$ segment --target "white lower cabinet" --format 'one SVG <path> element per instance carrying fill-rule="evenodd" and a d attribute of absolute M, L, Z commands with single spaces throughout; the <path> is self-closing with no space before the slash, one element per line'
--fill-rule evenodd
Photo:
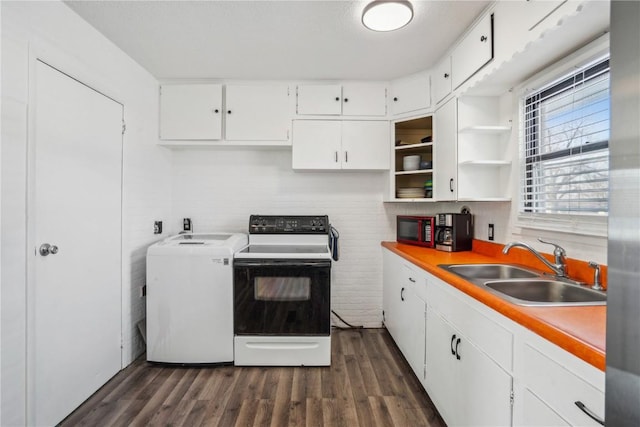
<path fill-rule="evenodd" d="M 423 382 L 425 373 L 426 305 L 422 295 L 426 292 L 426 276 L 424 272 L 401 258 L 385 250 L 383 254 L 384 288 L 383 297 L 384 319 L 385 326 L 402 352 L 417 377 Z"/>
<path fill-rule="evenodd" d="M 529 389 L 525 389 L 522 395 L 523 409 L 524 413 L 522 426 L 533 427 L 569 426 L 571 426 L 566 421 L 551 408 L 538 397 Z"/>
<path fill-rule="evenodd" d="M 426 389 L 446 423 L 451 426 L 504 426 L 511 425 L 511 404 L 512 376 L 502 368 L 455 327 L 434 308 L 430 300 L 427 311 L 426 374 L 425 382 Z M 510 352 L 511 348 L 505 348 L 504 351 Z"/>
<path fill-rule="evenodd" d="M 536 334 L 526 329 L 389 250 L 383 249 L 383 305 L 385 325 L 447 424 L 453 426 L 598 426 L 604 418 L 604 372 L 587 363 Z"/>
<path fill-rule="evenodd" d="M 517 361 L 515 370 L 522 388 L 516 392 L 524 398 L 516 400 L 514 424 L 529 426 L 597 426 L 602 425 L 599 421 L 604 422 L 604 373 L 553 344 L 533 334 L 525 334 L 525 337 L 515 350 Z"/>

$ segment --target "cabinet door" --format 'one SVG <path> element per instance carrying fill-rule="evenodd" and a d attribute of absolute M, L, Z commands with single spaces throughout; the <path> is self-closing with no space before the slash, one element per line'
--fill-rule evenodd
<path fill-rule="evenodd" d="M 527 342 L 522 348 L 522 363 L 518 368 L 516 375 L 520 378 L 522 384 L 534 393 L 571 425 L 590 426 L 600 425 L 576 405 L 575 402 L 582 402 L 588 410 L 598 418 L 603 420 L 605 411 L 605 398 L 603 390 L 597 388 L 578 373 L 587 374 L 595 378 L 604 379 L 604 373 L 591 365 L 586 364 L 575 356 L 553 346 L 536 336 L 532 342 Z M 525 416 L 533 411 L 525 406 L 524 410 Z M 525 418 L 524 423 L 530 422 Z"/>
<path fill-rule="evenodd" d="M 425 374 L 425 353 L 426 331 L 426 303 L 416 294 L 416 286 L 422 285 L 418 283 L 412 283 L 405 287 L 405 292 L 403 293 L 402 310 L 403 345 L 401 349 L 407 361 L 420 381 L 424 384 Z"/>
<path fill-rule="evenodd" d="M 383 250 L 383 298 L 384 320 L 385 326 L 401 351 L 414 372 L 422 383 L 424 379 L 424 374 L 426 323 L 425 313 L 426 307 L 424 300 L 420 298 L 417 286 L 426 286 L 426 278 L 411 267 L 400 257 L 387 250 Z"/>
<path fill-rule="evenodd" d="M 512 377 L 485 354 L 463 336 L 458 336 L 455 347 L 458 372 L 458 382 L 452 398 L 456 403 L 456 416 L 455 425 L 493 426 L 506 426 L 511 425 L 512 414 L 511 403 Z"/>
<path fill-rule="evenodd" d="M 439 315 L 432 307 L 428 305 L 427 310 L 426 339 L 426 370 L 425 385 L 428 393 L 447 425 L 455 425 L 455 410 L 467 410 L 464 408 L 460 408 L 454 395 L 456 388 L 457 377 L 454 348 L 457 335 L 454 328 Z"/>
<path fill-rule="evenodd" d="M 216 140 L 221 139 L 222 121 L 222 86 L 218 84 L 170 84 L 160 86 L 160 139 L 165 140 Z"/>
<path fill-rule="evenodd" d="M 434 159 L 434 179 L 433 188 L 435 200 L 442 201 L 447 201 L 456 200 L 457 196 L 457 101 L 455 98 L 450 100 L 437 110 L 435 115 L 433 153 Z"/>
<path fill-rule="evenodd" d="M 401 305 L 401 290 L 403 286 L 403 266 L 400 257 L 385 249 L 383 252 L 383 297 L 384 325 L 397 344 L 400 337 L 401 314 L 402 312 Z"/>
<path fill-rule="evenodd" d="M 522 7 L 522 15 L 523 21 L 522 23 L 527 31 L 533 30 L 536 26 L 550 15 L 567 0 L 528 0 L 524 2 L 520 2 L 520 7 Z"/>
<path fill-rule="evenodd" d="M 386 87 L 384 84 L 372 83 L 350 83 L 343 86 L 342 93 L 343 99 L 342 114 L 346 116 L 386 116 Z"/>
<path fill-rule="evenodd" d="M 453 88 L 457 88 L 482 67 L 493 58 L 493 14 L 489 14 L 481 20 L 461 42 L 454 50 L 451 56 L 452 78 L 452 84 Z"/>
<path fill-rule="evenodd" d="M 342 111 L 342 92 L 341 85 L 299 85 L 297 88 L 297 115 L 340 115 Z"/>
<path fill-rule="evenodd" d="M 322 120 L 293 120 L 292 149 L 292 165 L 293 169 L 341 169 L 340 157 L 341 153 L 341 132 L 342 126 L 340 121 Z"/>
<path fill-rule="evenodd" d="M 391 111 L 393 115 L 396 115 L 417 110 L 424 109 L 430 107 L 431 103 L 430 84 L 429 75 L 425 73 L 424 73 L 393 81 L 391 85 Z"/>
<path fill-rule="evenodd" d="M 524 395 L 522 396 L 524 409 L 524 424 L 518 424 L 527 427 L 569 427 L 570 425 L 559 415 L 539 398 L 528 389 L 524 389 Z"/>
<path fill-rule="evenodd" d="M 225 135 L 227 140 L 234 141 L 287 141 L 290 119 L 288 97 L 288 87 L 284 85 L 226 85 L 226 124 Z"/>
<path fill-rule="evenodd" d="M 451 93 L 452 88 L 451 65 L 451 56 L 446 56 L 436 67 L 433 74 L 434 94 L 434 99 L 436 103 L 438 103 Z"/>
<path fill-rule="evenodd" d="M 342 124 L 342 147 L 341 160 L 343 169 L 387 170 L 390 166 L 390 131 L 389 122 L 385 121 L 344 121 Z"/>

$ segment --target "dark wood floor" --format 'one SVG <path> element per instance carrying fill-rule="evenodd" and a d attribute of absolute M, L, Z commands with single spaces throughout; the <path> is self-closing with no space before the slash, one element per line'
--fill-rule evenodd
<path fill-rule="evenodd" d="M 428 397 L 385 329 L 363 329 L 359 330 L 334 330 L 332 337 L 332 363 L 330 367 L 241 367 L 185 368 L 150 365 L 142 357 L 117 375 L 62 422 L 62 426 L 88 425 L 95 426 L 165 425 L 204 426 L 367 426 L 424 426 L 439 427 L 444 425 Z"/>

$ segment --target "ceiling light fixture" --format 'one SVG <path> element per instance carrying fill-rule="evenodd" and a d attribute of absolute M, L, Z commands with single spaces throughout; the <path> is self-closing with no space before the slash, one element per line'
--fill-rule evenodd
<path fill-rule="evenodd" d="M 413 19 L 413 9 L 410 1 L 396 0 L 375 0 L 370 3 L 363 9 L 362 20 L 363 25 L 372 30 L 383 32 L 396 30 L 405 26 Z"/>

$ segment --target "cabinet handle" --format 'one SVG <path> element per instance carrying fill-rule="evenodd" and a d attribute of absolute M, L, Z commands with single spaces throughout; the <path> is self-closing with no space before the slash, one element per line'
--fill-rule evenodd
<path fill-rule="evenodd" d="M 604 420 L 602 420 L 594 413 L 588 408 L 587 408 L 585 404 L 580 401 L 576 401 L 575 404 L 580 409 L 588 416 L 601 425 L 605 425 L 605 424 Z"/>
<path fill-rule="evenodd" d="M 344 98 L 344 101 L 345 103 L 348 102 L 348 98 Z"/>
<path fill-rule="evenodd" d="M 458 352 L 458 347 L 461 341 L 461 338 L 458 338 L 456 342 L 455 351 L 456 359 L 459 360 L 462 358 Z"/>
<path fill-rule="evenodd" d="M 486 42 L 488 40 L 487 36 L 482 35 L 480 39 L 481 42 Z"/>
<path fill-rule="evenodd" d="M 232 112 L 233 111 L 229 110 L 228 109 L 227 114 L 231 114 Z"/>
<path fill-rule="evenodd" d="M 452 355 L 455 355 L 456 353 L 456 352 L 453 347 L 453 344 L 456 338 L 456 335 L 454 334 L 451 339 L 450 347 Z"/>
<path fill-rule="evenodd" d="M 215 109 L 213 110 L 215 114 L 219 113 L 219 109 Z"/>
<path fill-rule="evenodd" d="M 413 283 L 417 282 L 416 281 L 414 278 L 410 277 L 409 276 L 409 280 Z"/>
<path fill-rule="evenodd" d="M 337 97 L 336 96 L 335 101 L 340 101 L 340 99 L 341 98 Z"/>
<path fill-rule="evenodd" d="M 403 294 L 405 290 L 404 286 L 401 290 L 400 297 L 401 297 L 401 301 L 404 301 L 405 300 Z"/>
<path fill-rule="evenodd" d="M 397 96 L 396 98 L 395 96 L 393 99 L 394 102 L 397 102 L 398 100 Z"/>
<path fill-rule="evenodd" d="M 335 161 L 337 164 L 338 160 L 338 151 L 335 151 Z"/>
<path fill-rule="evenodd" d="M 348 153 L 349 152 L 345 151 L 345 163 L 349 162 L 348 161 Z"/>
<path fill-rule="evenodd" d="M 454 180 L 452 177 L 450 180 L 450 191 L 452 192 L 454 191 L 453 184 Z"/>
<path fill-rule="evenodd" d="M 449 78 L 450 75 L 448 73 L 444 73 L 444 77 L 445 79 Z"/>

